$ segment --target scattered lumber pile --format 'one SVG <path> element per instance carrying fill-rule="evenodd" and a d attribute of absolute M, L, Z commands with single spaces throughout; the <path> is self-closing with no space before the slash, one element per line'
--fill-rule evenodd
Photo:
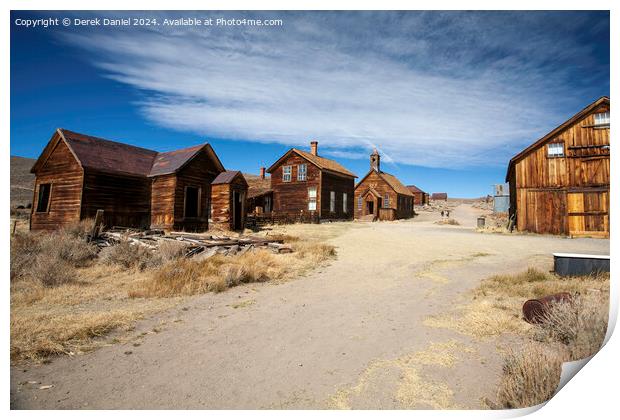
<path fill-rule="evenodd" d="M 122 241 L 127 241 L 134 245 L 144 247 L 156 251 L 166 241 L 184 245 L 182 256 L 199 260 L 208 258 L 217 254 L 230 255 L 242 255 L 249 251 L 259 248 L 268 249 L 275 253 L 289 253 L 293 252 L 291 247 L 283 243 L 283 241 L 266 238 L 246 236 L 232 237 L 228 236 L 180 232 L 172 232 L 167 234 L 161 230 L 142 230 L 118 227 L 114 227 L 100 233 L 90 240 L 100 247 L 114 246 Z"/>

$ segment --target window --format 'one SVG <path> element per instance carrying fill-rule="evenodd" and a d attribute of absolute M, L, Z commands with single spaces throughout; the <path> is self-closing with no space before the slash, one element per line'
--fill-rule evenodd
<path fill-rule="evenodd" d="M 271 196 L 267 195 L 266 197 L 265 195 L 264 208 L 264 212 L 268 213 L 271 212 Z"/>
<path fill-rule="evenodd" d="M 299 164 L 297 168 L 297 180 L 300 181 L 306 181 L 307 165 L 305 164 Z"/>
<path fill-rule="evenodd" d="M 315 187 L 311 187 L 309 188 L 308 189 L 308 210 L 310 211 L 314 211 L 316 210 L 317 202 L 317 188 Z"/>
<path fill-rule="evenodd" d="M 283 176 L 282 178 L 283 182 L 290 182 L 291 180 L 292 166 L 288 165 L 290 166 L 283 166 L 282 169 Z"/>
<path fill-rule="evenodd" d="M 383 207 L 385 208 L 389 208 L 390 203 L 389 196 L 387 193 L 384 195 L 383 202 Z"/>
<path fill-rule="evenodd" d="M 335 212 L 335 207 L 336 209 L 335 202 L 335 197 L 336 199 L 335 191 L 330 191 L 330 212 L 333 213 Z"/>
<path fill-rule="evenodd" d="M 185 186 L 185 200 L 184 217 L 188 218 L 192 218 L 200 216 L 200 187 Z"/>
<path fill-rule="evenodd" d="M 38 199 L 36 211 L 45 213 L 49 211 L 49 207 L 51 190 L 51 184 L 40 184 L 39 186 Z"/>
<path fill-rule="evenodd" d="M 610 114 L 609 112 L 605 112 L 603 113 L 598 113 L 594 115 L 594 125 L 597 126 L 609 126 L 610 122 Z"/>
<path fill-rule="evenodd" d="M 358 199 L 358 211 L 361 211 L 362 209 L 363 201 L 362 196 L 359 196 Z"/>
<path fill-rule="evenodd" d="M 564 144 L 562 143 L 549 143 L 547 148 L 548 150 L 548 157 L 560 157 L 564 156 Z"/>
<path fill-rule="evenodd" d="M 347 213 L 347 193 L 343 193 L 343 213 Z"/>

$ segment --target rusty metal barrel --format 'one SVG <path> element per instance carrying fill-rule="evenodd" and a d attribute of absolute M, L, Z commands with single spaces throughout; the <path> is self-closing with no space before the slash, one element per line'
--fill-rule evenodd
<path fill-rule="evenodd" d="M 540 298 L 527 300 L 524 304 L 522 309 L 524 318 L 528 323 L 535 324 L 541 323 L 548 312 L 555 304 L 563 302 L 570 302 L 572 298 L 571 294 L 566 292 L 563 292 L 551 295 Z"/>

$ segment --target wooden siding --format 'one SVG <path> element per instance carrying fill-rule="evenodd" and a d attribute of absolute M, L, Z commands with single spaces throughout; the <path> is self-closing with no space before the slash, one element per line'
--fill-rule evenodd
<path fill-rule="evenodd" d="M 609 231 L 608 199 L 610 179 L 609 139 L 609 128 L 594 127 L 594 114 L 609 111 L 609 104 L 602 103 L 586 115 L 532 150 L 515 163 L 514 168 L 508 176 L 511 194 L 511 213 L 516 215 L 517 229 L 541 233 L 585 235 L 589 232 L 597 233 Z M 549 143 L 562 143 L 564 148 L 564 157 L 549 157 L 547 149 Z"/>
<path fill-rule="evenodd" d="M 215 178 L 219 172 L 206 152 L 203 150 L 200 154 L 193 159 L 176 174 L 174 206 L 174 230 L 199 231 L 204 231 L 208 229 L 208 215 L 209 203 L 211 195 L 211 183 Z M 185 187 L 196 187 L 200 188 L 200 204 L 199 217 L 184 218 Z"/>
<path fill-rule="evenodd" d="M 94 218 L 98 209 L 104 210 L 104 223 L 105 227 L 118 226 L 148 228 L 150 224 L 151 186 L 151 180 L 145 177 L 110 174 L 85 170 L 82 202 L 81 219 Z"/>
<path fill-rule="evenodd" d="M 246 210 L 245 207 L 245 198 L 247 194 L 247 185 L 242 177 L 237 177 L 229 184 L 218 184 L 212 185 L 211 200 L 213 212 L 212 217 L 213 227 L 226 230 L 235 230 L 233 217 L 235 208 L 234 199 L 234 192 L 241 194 L 241 207 L 239 225 L 242 229 L 245 225 Z"/>
<path fill-rule="evenodd" d="M 302 213 L 308 213 L 308 188 L 313 187 L 317 187 L 317 211 L 320 217 L 321 201 L 321 172 L 319 168 L 297 154 L 291 154 L 288 158 L 282 161 L 280 165 L 272 169 L 271 176 L 271 188 L 273 192 L 273 212 L 295 215 Z M 307 164 L 306 181 L 298 181 L 297 178 L 298 171 L 296 166 L 300 164 Z M 288 165 L 292 166 L 291 182 L 283 182 L 282 167 Z"/>
<path fill-rule="evenodd" d="M 151 186 L 151 228 L 156 229 L 172 230 L 174 226 L 174 209 L 176 182 L 176 174 L 170 174 L 153 178 Z"/>
<path fill-rule="evenodd" d="M 36 173 L 33 202 L 30 226 L 31 230 L 53 230 L 79 221 L 80 215 L 83 180 L 83 170 L 69 149 L 63 141 L 59 141 L 50 154 L 46 162 Z M 37 212 L 39 185 L 51 183 L 50 202 L 47 212 Z"/>
<path fill-rule="evenodd" d="M 352 219 L 354 214 L 354 179 L 336 176 L 323 171 L 321 182 L 321 218 L 326 219 Z M 335 192 L 335 212 L 330 211 L 331 191 Z M 343 203 L 345 192 L 347 195 L 347 210 L 344 212 Z"/>
<path fill-rule="evenodd" d="M 374 213 L 379 220 L 393 220 L 413 217 L 413 197 L 397 194 L 391 186 L 375 171 L 371 171 L 355 188 L 354 199 L 354 210 L 355 218 L 358 219 L 368 216 L 366 202 L 370 200 L 374 201 Z M 380 195 L 380 198 L 376 198 L 370 197 L 368 192 L 370 188 Z M 389 206 L 384 207 L 384 199 L 387 193 L 389 197 Z M 359 200 L 362 196 L 362 205 L 360 209 Z"/>

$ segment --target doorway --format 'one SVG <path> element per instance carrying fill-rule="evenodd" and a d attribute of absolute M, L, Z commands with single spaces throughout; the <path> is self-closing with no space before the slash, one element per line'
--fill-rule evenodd
<path fill-rule="evenodd" d="M 233 222 L 232 224 L 233 230 L 241 230 L 243 221 L 242 220 L 242 216 L 243 204 L 242 200 L 244 195 L 238 191 L 233 191 Z"/>
<path fill-rule="evenodd" d="M 371 201 L 366 201 L 366 213 L 367 215 L 374 214 L 374 200 L 369 200 Z"/>

